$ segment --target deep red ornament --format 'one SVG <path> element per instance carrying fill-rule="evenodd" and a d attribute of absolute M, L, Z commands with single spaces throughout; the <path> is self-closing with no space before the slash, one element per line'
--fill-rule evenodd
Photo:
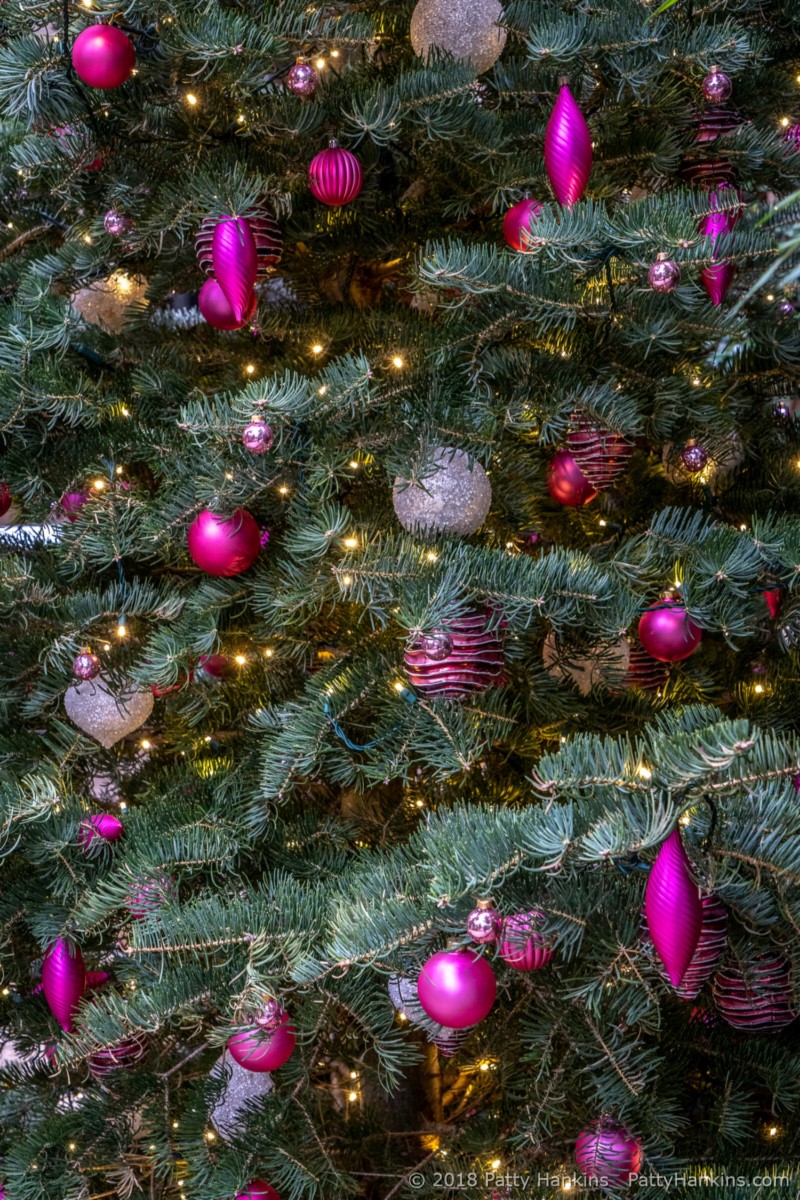
<path fill-rule="evenodd" d="M 680 282 L 681 274 L 679 265 L 664 254 L 660 254 L 655 262 L 651 264 L 648 270 L 648 281 L 651 288 L 657 293 L 666 294 L 673 292 Z"/>
<path fill-rule="evenodd" d="M 502 639 L 498 629 L 489 629 L 490 613 L 474 611 L 467 615 L 453 619 L 445 632 L 453 644 L 451 652 L 443 657 L 439 651 L 441 644 L 437 641 L 435 656 L 431 656 L 424 648 L 424 639 L 414 641 L 404 652 L 404 660 L 409 680 L 413 686 L 426 695 L 455 697 L 482 691 L 488 687 L 502 683 L 504 661 Z"/>
<path fill-rule="evenodd" d="M 12 502 L 12 494 L 6 483 L 0 481 L 0 517 L 4 516 L 8 511 Z"/>
<path fill-rule="evenodd" d="M 581 198 L 588 182 L 592 164 L 592 152 L 591 135 L 586 121 L 565 80 L 561 80 L 556 101 L 547 125 L 544 142 L 544 158 L 546 170 L 557 199 L 560 204 L 570 207 Z"/>
<path fill-rule="evenodd" d="M 86 649 L 78 654 L 73 661 L 72 668 L 74 677 L 86 681 L 93 679 L 100 673 L 102 666 L 100 658 L 88 649 Z"/>
<path fill-rule="evenodd" d="M 639 1174 L 642 1164 L 642 1146 L 640 1141 L 619 1124 L 611 1121 L 601 1121 L 595 1125 L 584 1129 L 578 1137 L 575 1148 L 575 1160 L 583 1176 L 599 1180 L 604 1187 L 618 1188 L 626 1186 Z"/>
<path fill-rule="evenodd" d="M 544 920 L 543 914 L 535 909 L 528 912 L 515 914 L 503 920 L 499 953 L 504 962 L 517 971 L 532 971 L 540 969 L 549 963 L 553 956 L 552 943 L 538 931 Z"/>
<path fill-rule="evenodd" d="M 304 97 L 309 97 L 314 94 L 319 83 L 319 73 L 312 64 L 299 60 L 288 72 L 286 78 L 287 87 L 295 94 Z"/>
<path fill-rule="evenodd" d="M 531 252 L 539 242 L 531 232 L 531 227 L 543 206 L 541 202 L 530 198 L 524 198 L 513 205 L 506 213 L 503 219 L 502 227 L 504 237 L 508 245 L 517 252 Z"/>
<path fill-rule="evenodd" d="M 296 1041 L 296 1030 L 285 1013 L 282 1022 L 273 1031 L 266 1031 L 255 1025 L 250 1029 L 242 1030 L 232 1036 L 228 1042 L 228 1049 L 235 1061 L 245 1069 L 256 1072 L 269 1072 L 283 1066 L 293 1052 Z"/>
<path fill-rule="evenodd" d="M 335 138 L 330 140 L 328 149 L 319 152 L 312 161 L 309 167 L 309 186 L 313 196 L 321 202 L 329 206 L 343 206 L 354 200 L 359 194 L 363 185 L 363 172 L 360 162 L 352 152 L 339 146 Z"/>
<path fill-rule="evenodd" d="M 418 979 L 418 993 L 420 1004 L 429 1017 L 450 1029 L 469 1028 L 484 1019 L 492 1008 L 496 995 L 496 980 L 491 966 L 485 957 L 479 957 L 473 950 L 440 951 L 429 958 L 423 966 Z"/>
<path fill-rule="evenodd" d="M 99 838 L 107 842 L 114 842 L 120 839 L 124 833 L 124 827 L 119 818 L 112 814 L 105 812 L 91 815 L 82 821 L 78 835 L 78 842 L 87 850 L 95 839 Z"/>
<path fill-rule="evenodd" d="M 259 1179 L 255 1179 L 250 1181 L 242 1192 L 237 1193 L 235 1200 L 280 1200 L 280 1197 L 276 1190 L 269 1184 Z"/>
<path fill-rule="evenodd" d="M 784 600 L 785 592 L 784 587 L 773 587 L 764 589 L 764 600 L 770 616 L 773 621 L 777 620 L 780 614 Z"/>
<path fill-rule="evenodd" d="M 219 654 L 213 654 L 209 655 L 201 655 L 198 660 L 198 667 L 207 674 L 215 678 L 223 678 L 232 674 L 233 670 L 232 664 L 227 656 Z"/>
<path fill-rule="evenodd" d="M 65 939 L 59 937 L 48 949 L 44 956 L 42 970 L 42 987 L 46 1001 L 55 1018 L 66 1032 L 74 1032 L 74 1017 L 86 987 L 86 974 L 84 962 L 79 948 L 69 946 Z"/>
<path fill-rule="evenodd" d="M 733 88 L 733 84 L 729 75 L 716 66 L 712 66 L 711 71 L 703 81 L 702 86 L 703 93 L 708 103 L 713 105 L 722 104 L 730 98 Z"/>
<path fill-rule="evenodd" d="M 203 317 L 211 326 L 224 331 L 230 331 L 238 329 L 252 319 L 257 310 L 258 298 L 254 291 L 251 295 L 251 299 L 241 321 L 237 319 L 233 309 L 229 303 L 221 286 L 215 279 L 208 279 L 200 289 L 198 297 L 198 306 Z"/>
<path fill-rule="evenodd" d="M 632 452 L 632 446 L 620 435 L 600 426 L 578 413 L 572 413 L 571 426 L 567 436 L 568 451 L 580 471 L 595 491 L 607 490 L 626 471 Z"/>
<path fill-rule="evenodd" d="M 113 89 L 122 85 L 129 79 L 135 66 L 135 50 L 130 38 L 120 29 L 111 25 L 98 24 L 84 29 L 75 40 L 72 47 L 72 64 L 79 78 L 90 87 L 102 89 Z"/>
<path fill-rule="evenodd" d="M 238 218 L 246 220 L 254 239 L 257 257 L 257 281 L 263 281 L 268 278 L 281 259 L 282 249 L 282 236 L 280 228 L 276 220 L 266 208 L 259 208 L 254 214 L 246 218 Z M 226 216 L 207 216 L 202 222 L 195 239 L 195 248 L 198 264 L 207 275 L 213 274 L 212 245 L 214 230 L 220 221 L 233 219 Z"/>
<path fill-rule="evenodd" d="M 565 507 L 581 507 L 595 498 L 597 491 L 583 473 L 572 454 L 563 448 L 555 452 L 549 468 L 547 484 L 550 497 Z"/>
<path fill-rule="evenodd" d="M 148 1037 L 142 1033 L 137 1033 L 127 1038 L 114 1046 L 102 1048 L 91 1053 L 88 1057 L 88 1065 L 93 1076 L 101 1078 L 120 1070 L 132 1068 L 146 1057 L 149 1047 Z"/>
<path fill-rule="evenodd" d="M 692 878 L 690 864 L 682 843 L 679 831 L 676 827 L 662 844 L 649 874 L 645 892 L 645 912 L 649 934 L 673 986 L 679 987 L 698 945 L 702 922 L 702 905 L 697 885 Z"/>
<path fill-rule="evenodd" d="M 713 995 L 716 1006 L 723 1019 L 735 1029 L 747 1032 L 774 1032 L 788 1025 L 795 1020 L 797 1013 L 793 1006 L 793 996 L 789 965 L 786 959 L 778 952 L 766 952 L 755 956 L 746 962 L 729 961 L 718 970 L 713 983 Z"/>
<path fill-rule="evenodd" d="M 261 455 L 268 452 L 274 444 L 274 433 L 263 417 L 253 416 L 242 433 L 242 443 L 247 451 L 254 455 Z"/>
<path fill-rule="evenodd" d="M 645 651 L 637 639 L 631 639 L 630 644 L 629 662 L 624 681 L 624 686 L 645 691 L 658 691 L 666 681 L 668 673 L 668 669 L 666 664 L 655 659 Z"/>
<path fill-rule="evenodd" d="M 500 931 L 502 922 L 500 917 L 494 908 L 491 901 L 479 901 L 477 907 L 469 913 L 466 923 L 466 930 L 471 939 L 478 944 L 486 944 L 495 942 Z"/>
<path fill-rule="evenodd" d="M 235 576 L 247 570 L 257 559 L 261 545 L 261 533 L 255 519 L 246 510 L 238 509 L 228 518 L 203 510 L 190 525 L 187 537 L 189 553 L 195 564 L 208 574 L 223 577 Z"/>
<path fill-rule="evenodd" d="M 671 598 L 663 598 L 646 610 L 640 619 L 638 627 L 638 636 L 644 650 L 654 658 L 664 662 L 677 662 L 689 657 L 701 645 L 702 631 L 688 616 L 682 601 Z"/>
<path fill-rule="evenodd" d="M 724 906 L 715 895 L 707 895 L 702 898 L 702 916 L 700 933 L 696 948 L 686 969 L 681 982 L 675 989 L 677 994 L 683 999 L 692 1000 L 696 998 L 704 985 L 713 975 L 726 946 L 728 915 Z"/>

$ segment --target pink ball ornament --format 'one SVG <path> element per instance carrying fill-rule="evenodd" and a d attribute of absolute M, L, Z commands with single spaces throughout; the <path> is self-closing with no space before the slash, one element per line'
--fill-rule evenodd
<path fill-rule="evenodd" d="M 466 925 L 466 930 L 471 939 L 478 944 L 490 944 L 496 941 L 502 924 L 500 916 L 492 906 L 480 904 L 468 914 Z"/>
<path fill-rule="evenodd" d="M 702 83 L 703 94 L 708 103 L 714 105 L 723 103 L 730 98 L 733 88 L 733 84 L 729 75 L 713 65 L 711 70 Z"/>
<path fill-rule="evenodd" d="M 660 294 L 668 294 L 675 290 L 680 281 L 681 275 L 680 268 L 677 263 L 660 254 L 656 262 L 652 263 L 648 270 L 648 281 L 651 289 Z"/>
<path fill-rule="evenodd" d="M 272 447 L 274 443 L 274 433 L 263 417 L 253 416 L 243 431 L 242 436 L 242 443 L 249 454 L 260 455 L 267 453 Z"/>
<path fill-rule="evenodd" d="M 639 1174 L 642 1164 L 642 1147 L 640 1141 L 616 1122 L 602 1121 L 583 1130 L 576 1141 L 575 1160 L 582 1175 L 596 1179 L 605 1187 L 617 1188 L 626 1186 Z"/>
<path fill-rule="evenodd" d="M 567 84 L 564 80 L 560 86 L 557 98 L 546 128 L 544 143 L 544 154 L 545 166 L 556 197 L 560 204 L 571 208 L 582 196 L 588 181 L 592 164 L 591 134 L 585 119 Z"/>
<path fill-rule="evenodd" d="M 127 216 L 112 208 L 107 211 L 103 220 L 104 231 L 111 236 L 121 236 L 129 232 L 132 227 L 132 220 Z"/>
<path fill-rule="evenodd" d="M 555 454 L 549 467 L 547 484 L 550 497 L 565 507 L 581 507 L 595 498 L 597 491 L 583 473 L 572 454 L 568 450 L 560 449 Z"/>
<path fill-rule="evenodd" d="M 0 481 L 0 517 L 4 516 L 8 511 L 12 502 L 12 494 L 6 483 Z"/>
<path fill-rule="evenodd" d="M 228 1043 L 228 1049 L 235 1061 L 245 1069 L 256 1072 L 268 1072 L 278 1069 L 287 1062 L 294 1050 L 296 1041 L 296 1030 L 285 1013 L 283 1019 L 277 1027 L 270 1031 L 263 1030 L 257 1026 L 238 1032 L 231 1037 Z"/>
<path fill-rule="evenodd" d="M 241 320 L 237 318 L 220 284 L 214 279 L 207 279 L 200 289 L 198 297 L 198 307 L 206 322 L 215 328 L 225 331 L 237 330 L 253 318 L 257 309 L 258 297 L 253 291 L 249 304 Z"/>
<path fill-rule="evenodd" d="M 319 74 L 315 67 L 309 63 L 298 61 L 288 72 L 286 78 L 287 87 L 295 94 L 304 97 L 309 97 L 314 94 L 319 83 Z"/>
<path fill-rule="evenodd" d="M 59 503 L 59 507 L 64 519 L 72 523 L 76 522 L 79 511 L 86 505 L 90 497 L 89 492 L 72 492 L 62 494 Z"/>
<path fill-rule="evenodd" d="M 352 152 L 339 146 L 337 140 L 331 139 L 328 149 L 319 152 L 313 159 L 309 167 L 309 186 L 313 196 L 319 201 L 329 206 L 336 207 L 345 205 L 353 201 L 359 194 L 363 185 L 363 172 L 360 162 Z"/>
<path fill-rule="evenodd" d="M 639 620 L 638 635 L 643 648 L 651 657 L 663 662 L 677 662 L 687 658 L 696 651 L 702 641 L 702 631 L 688 616 L 682 602 L 676 599 L 664 598 L 648 608 Z"/>
<path fill-rule="evenodd" d="M 235 576 L 247 570 L 257 559 L 261 545 L 261 534 L 255 519 L 246 510 L 238 509 L 228 518 L 214 514 L 208 510 L 203 510 L 194 520 L 188 530 L 188 547 L 190 555 L 197 566 L 208 574 L 223 577 Z"/>
<path fill-rule="evenodd" d="M 699 474 L 704 470 L 708 462 L 708 454 L 707 450 L 693 439 L 692 439 L 685 444 L 681 454 L 681 463 L 685 471 L 690 474 Z"/>
<path fill-rule="evenodd" d="M 800 150 L 800 122 L 787 127 L 785 134 L 785 139 L 791 146 L 794 150 Z"/>
<path fill-rule="evenodd" d="M 437 952 L 424 964 L 418 979 L 418 992 L 420 1004 L 429 1017 L 448 1028 L 461 1029 L 476 1025 L 489 1014 L 496 996 L 496 982 L 493 970 L 488 961 L 471 950 Z"/>
<path fill-rule="evenodd" d="M 546 939 L 537 931 L 544 919 L 543 915 L 535 909 L 525 913 L 514 914 L 503 921 L 499 953 L 504 962 L 517 971 L 532 971 L 540 969 L 549 963 L 553 956 L 553 949 Z"/>
<path fill-rule="evenodd" d="M 540 241 L 532 235 L 531 227 L 543 206 L 541 202 L 530 198 L 524 198 L 512 206 L 505 214 L 502 225 L 504 238 L 509 246 L 517 252 L 531 252 Z"/>
<path fill-rule="evenodd" d="M 78 947 L 71 948 L 63 938 L 59 938 L 49 947 L 44 956 L 42 970 L 42 987 L 46 1001 L 55 1018 L 66 1032 L 74 1032 L 74 1017 L 86 987 L 86 974 L 84 961 Z"/>
<path fill-rule="evenodd" d="M 86 681 L 92 680 L 100 673 L 102 665 L 100 658 L 89 650 L 87 649 L 78 654 L 73 661 L 72 670 L 74 677 Z"/>
<path fill-rule="evenodd" d="M 256 245 L 249 223 L 244 218 L 224 218 L 216 224 L 212 238 L 211 253 L 214 275 L 226 298 L 239 325 L 243 324 L 251 307 L 254 288 L 258 272 L 258 257 Z"/>
<path fill-rule="evenodd" d="M 98 24 L 85 29 L 78 35 L 72 47 L 72 64 L 80 79 L 89 86 L 100 89 L 113 89 L 121 86 L 128 80 L 135 66 L 135 50 L 130 38 L 120 29 L 111 25 Z"/>
<path fill-rule="evenodd" d="M 692 878 L 690 864 L 682 843 L 679 831 L 676 827 L 662 844 L 649 874 L 645 894 L 645 912 L 648 930 L 672 985 L 677 988 L 681 984 L 698 945 L 701 931 L 703 910 L 698 887 Z"/>
<path fill-rule="evenodd" d="M 280 1200 L 280 1197 L 276 1190 L 269 1184 L 259 1179 L 255 1179 L 250 1181 L 242 1192 L 237 1193 L 235 1200 Z"/>
<path fill-rule="evenodd" d="M 209 655 L 202 655 L 198 660 L 198 667 L 207 674 L 215 678 L 223 678 L 232 674 L 233 669 L 230 661 L 226 656 L 219 654 L 213 654 Z"/>
<path fill-rule="evenodd" d="M 114 815 L 110 813 L 100 813 L 91 815 L 82 822 L 79 830 L 78 841 L 87 850 L 97 837 L 111 844 L 123 837 L 124 827 L 121 821 Z"/>

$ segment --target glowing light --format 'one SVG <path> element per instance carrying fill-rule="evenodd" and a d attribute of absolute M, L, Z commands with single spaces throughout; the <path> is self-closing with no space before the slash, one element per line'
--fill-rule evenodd
<path fill-rule="evenodd" d="M 490 1165 L 493 1170 L 497 1170 L 501 1165 L 501 1160 L 498 1158 L 496 1158 L 491 1161 Z"/>
<path fill-rule="evenodd" d="M 770 1126 L 768 1130 L 768 1136 L 773 1137 L 777 1136 L 779 1131 L 777 1126 Z"/>
<path fill-rule="evenodd" d="M 400 1012 L 397 1014 L 399 1022 L 404 1022 L 408 1020 L 407 1016 L 404 1012 Z"/>
<path fill-rule="evenodd" d="M 697 386 L 696 387 L 701 385 L 701 380 L 698 376 L 694 376 L 691 381 L 693 386 Z"/>
<path fill-rule="evenodd" d="M 185 102 L 191 107 L 195 107 L 198 103 L 198 98 L 196 94 L 190 92 L 185 94 Z"/>
<path fill-rule="evenodd" d="M 127 805 L 125 801 L 121 801 L 120 800 L 119 805 L 120 810 L 124 810 L 123 811 L 127 809 Z"/>
<path fill-rule="evenodd" d="M 562 1190 L 571 1190 L 572 1186 L 572 1182 L 569 1178 L 564 1178 L 562 1185 Z"/>
<path fill-rule="evenodd" d="M 350 1078 L 354 1080 L 358 1079 L 358 1072 L 355 1070 L 351 1070 L 350 1074 Z"/>
<path fill-rule="evenodd" d="M 140 743 L 141 747 L 145 750 L 149 750 L 153 744 L 147 739 L 143 739 Z"/>
<path fill-rule="evenodd" d="M 76 1143 L 72 1142 L 71 1141 L 68 1145 L 68 1149 L 71 1151 L 75 1151 L 76 1149 Z"/>
<path fill-rule="evenodd" d="M 772 302 L 775 298 L 774 294 L 770 293 L 766 296 L 767 301 Z"/>
<path fill-rule="evenodd" d="M 311 353 L 315 355 L 319 355 L 323 353 L 324 348 L 322 344 L 317 342 L 311 345 Z"/>
<path fill-rule="evenodd" d="M 123 294 L 126 294 L 131 291 L 133 284 L 131 280 L 127 275 L 118 273 L 114 277 L 114 284 L 117 291 Z"/>
<path fill-rule="evenodd" d="M 319 396 L 323 396 L 327 393 L 328 389 L 327 385 L 322 385 L 317 389 L 317 393 Z"/>
<path fill-rule="evenodd" d="M 741 523 L 739 527 L 740 531 L 745 531 L 747 530 L 747 526 L 745 523 Z"/>
<path fill-rule="evenodd" d="M 253 375 L 256 369 L 255 364 L 249 363 L 245 366 L 244 370 L 247 375 Z"/>
<path fill-rule="evenodd" d="M 247 657 L 241 654 L 239 654 L 234 656 L 234 660 L 237 665 L 242 666 L 247 663 Z"/>
<path fill-rule="evenodd" d="M 352 536 L 344 539 L 344 545 L 347 549 L 352 550 L 358 548 L 358 539 Z"/>
<path fill-rule="evenodd" d="M 92 488 L 98 491 L 104 490 L 106 486 L 106 480 L 100 478 L 93 481 Z"/>
<path fill-rule="evenodd" d="M 606 520 L 601 518 L 598 522 L 599 526 L 604 527 L 608 524 Z"/>
<path fill-rule="evenodd" d="M 360 464 L 357 460 L 353 459 L 348 464 L 351 469 L 356 470 L 359 468 Z"/>
<path fill-rule="evenodd" d="M 315 66 L 317 70 L 321 71 L 327 66 L 325 58 L 318 58 L 315 62 Z"/>
<path fill-rule="evenodd" d="M 341 55 L 338 49 L 334 49 L 330 51 L 330 54 L 332 58 L 337 58 Z"/>
<path fill-rule="evenodd" d="M 205 1138 L 208 1142 L 212 1142 L 216 1140 L 216 1134 L 210 1130 L 205 1132 Z"/>
<path fill-rule="evenodd" d="M 785 116 L 780 119 L 780 125 L 785 128 L 790 125 L 790 118 Z"/>
<path fill-rule="evenodd" d="M 691 821 L 691 817 L 689 813 L 685 813 L 680 816 L 679 821 L 680 824 L 685 826 L 689 825 Z"/>
<path fill-rule="evenodd" d="M 270 658 L 274 655 L 274 650 L 271 648 L 266 648 L 264 652 L 265 656 L 265 657 Z"/>
<path fill-rule="evenodd" d="M 489 1069 L 490 1065 L 488 1061 L 482 1061 L 479 1065 L 479 1070 L 486 1073 Z"/>
<path fill-rule="evenodd" d="M 173 1120 L 172 1124 L 172 1128 L 175 1129 L 179 1128 L 179 1121 L 177 1120 Z"/>
<path fill-rule="evenodd" d="M 239 114 L 237 117 L 237 122 L 241 124 L 245 122 L 246 119 L 244 114 Z"/>
<path fill-rule="evenodd" d="M 432 550 L 427 551 L 425 556 L 428 561 L 432 562 L 436 562 L 438 559 L 438 554 Z"/>
<path fill-rule="evenodd" d="M 116 633 L 118 638 L 125 638 L 128 632 L 127 628 L 127 624 L 124 619 L 120 619 L 117 628 Z"/>
<path fill-rule="evenodd" d="M 402 369 L 405 364 L 404 359 L 399 355 L 394 355 L 391 361 L 393 366 L 397 369 Z"/>
<path fill-rule="evenodd" d="M 642 778 L 649 781 L 652 777 L 652 770 L 644 765 L 640 765 L 638 769 L 637 774 Z"/>
<path fill-rule="evenodd" d="M 763 685 L 759 683 L 754 686 L 754 692 L 759 695 L 763 693 L 764 689 Z"/>
<path fill-rule="evenodd" d="M 120 411 L 125 418 L 130 417 L 130 410 L 123 404 Z"/>
<path fill-rule="evenodd" d="M 352 586 L 353 581 L 353 576 L 347 574 L 342 577 L 342 584 L 346 587 Z"/>
<path fill-rule="evenodd" d="M 232 472 L 225 472 L 225 477 L 228 481 L 232 481 L 234 478 L 234 476 Z"/>
<path fill-rule="evenodd" d="M 288 486 L 284 485 L 280 485 L 278 489 L 279 494 L 283 496 L 287 495 L 289 490 Z"/>
<path fill-rule="evenodd" d="M 348 1100 L 352 1102 L 356 1101 L 358 1098 L 358 1094 L 355 1090 L 348 1093 Z"/>
<path fill-rule="evenodd" d="M 119 475 L 123 474 L 124 468 L 118 465 L 115 469 L 115 475 Z"/>

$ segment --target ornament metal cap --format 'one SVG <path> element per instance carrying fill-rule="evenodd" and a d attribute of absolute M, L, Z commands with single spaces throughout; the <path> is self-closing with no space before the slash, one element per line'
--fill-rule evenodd
<path fill-rule="evenodd" d="M 476 899 L 476 908 L 484 910 L 489 910 L 495 907 L 493 898 Z"/>
<path fill-rule="evenodd" d="M 333 137 L 328 140 L 328 149 L 334 149 L 339 148 L 339 142 L 337 138 Z"/>
<path fill-rule="evenodd" d="M 570 77 L 567 75 L 562 75 L 558 77 L 558 86 L 560 87 L 569 86 L 570 82 Z"/>

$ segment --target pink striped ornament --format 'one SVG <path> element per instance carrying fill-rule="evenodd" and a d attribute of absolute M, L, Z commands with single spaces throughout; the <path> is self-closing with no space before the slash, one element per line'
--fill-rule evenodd
<path fill-rule="evenodd" d="M 704 985 L 714 973 L 726 946 L 728 917 L 727 910 L 715 895 L 707 895 L 702 898 L 702 917 L 700 934 L 697 945 L 681 982 L 675 989 L 680 998 L 690 1000 L 695 999 Z"/>
<path fill-rule="evenodd" d="M 793 1022 L 798 1015 L 793 1002 L 793 994 L 788 961 L 777 951 L 755 955 L 749 962 L 728 962 L 721 967 L 714 978 L 713 995 L 717 1009 L 725 1021 L 735 1029 L 746 1032 L 776 1032 Z"/>
<path fill-rule="evenodd" d="M 419 691 L 427 695 L 456 697 L 481 692 L 492 685 L 499 686 L 503 681 L 504 660 L 502 635 L 496 628 L 490 629 L 490 613 L 473 609 L 469 614 L 452 619 L 446 629 L 433 631 L 428 636 L 415 639 L 404 652 L 404 661 L 409 681 Z"/>
<path fill-rule="evenodd" d="M 227 300 L 238 323 L 242 325 L 252 305 L 252 298 L 258 272 L 258 252 L 251 228 L 246 219 L 235 217 L 221 220 L 215 227 L 212 238 L 211 253 L 214 275 Z"/>
<path fill-rule="evenodd" d="M 66 1032 L 74 1032 L 74 1017 L 81 999 L 86 989 L 86 974 L 84 962 L 80 950 L 77 946 L 71 949 L 65 939 L 59 937 L 47 950 L 43 959 L 42 974 L 42 987 L 46 1001 L 55 1018 Z"/>
<path fill-rule="evenodd" d="M 363 172 L 360 162 L 352 152 L 339 146 L 335 138 L 330 140 L 328 149 L 319 152 L 312 161 L 309 167 L 309 186 L 313 196 L 322 203 L 332 207 L 338 207 L 348 204 L 358 196 L 363 186 Z"/>
<path fill-rule="evenodd" d="M 690 865 L 677 826 L 662 844 L 649 875 L 645 893 L 645 914 L 650 935 L 672 985 L 677 988 L 682 982 L 699 942 L 702 922 L 702 905 L 697 885 L 691 877 Z"/>
<path fill-rule="evenodd" d="M 554 192 L 559 203 L 567 207 L 574 205 L 582 196 L 587 185 L 592 165 L 592 148 L 590 132 L 586 121 L 566 81 L 562 79 L 558 95 L 545 132 L 544 147 L 545 166 Z"/>
<path fill-rule="evenodd" d="M 528 912 L 515 914 L 504 919 L 502 926 L 501 941 L 499 949 L 500 956 L 507 965 L 518 971 L 532 971 L 540 969 L 549 963 L 553 956 L 552 944 L 538 930 L 544 920 L 543 914 L 536 909 Z"/>

